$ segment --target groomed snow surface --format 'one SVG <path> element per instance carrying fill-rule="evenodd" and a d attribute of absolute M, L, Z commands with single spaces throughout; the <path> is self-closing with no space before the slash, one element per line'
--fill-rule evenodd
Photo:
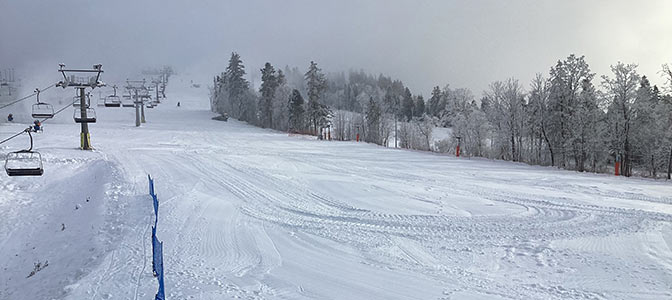
<path fill-rule="evenodd" d="M 671 299 L 672 295 L 672 189 L 670 182 L 581 173 L 507 162 L 463 158 L 386 148 L 364 143 L 318 141 L 312 138 L 257 128 L 232 120 L 224 122 L 210 120 L 206 89 L 188 88 L 189 79 L 176 77 L 170 83 L 168 97 L 159 107 L 146 110 L 147 123 L 136 129 L 133 108 L 97 108 L 98 123 L 90 125 L 94 152 L 78 151 L 79 127 L 67 112 L 46 123 L 44 132 L 37 134 L 34 141 L 44 160 L 45 175 L 37 178 L 11 178 L 0 174 L 0 299 L 153 299 L 158 285 L 151 272 L 151 244 L 152 204 L 147 192 L 147 174 L 154 176 L 160 204 L 157 236 L 163 241 L 167 299 Z M 28 140 L 26 136 L 2 145 L 1 154 L 27 146 Z M 2 138 L 20 130 L 25 124 L 1 124 Z M 36 262 L 49 264 L 28 278 Z"/>

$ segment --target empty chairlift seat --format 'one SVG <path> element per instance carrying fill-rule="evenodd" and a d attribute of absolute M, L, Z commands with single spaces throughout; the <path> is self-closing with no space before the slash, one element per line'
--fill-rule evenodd
<path fill-rule="evenodd" d="M 32 112 L 31 116 L 34 118 L 52 118 L 54 115 L 54 110 L 52 105 L 47 103 L 37 103 L 32 105 Z"/>
<path fill-rule="evenodd" d="M 86 108 L 86 117 L 83 117 L 81 111 L 82 113 L 81 109 L 77 108 L 76 108 L 73 115 L 74 121 L 77 123 L 96 123 L 96 114 L 94 109 L 92 108 Z"/>
<path fill-rule="evenodd" d="M 124 97 L 122 101 L 122 106 L 125 107 L 133 107 L 135 106 L 134 101 L 131 96 L 127 95 L 124 95 Z"/>
<path fill-rule="evenodd" d="M 122 102 L 119 96 L 111 95 L 107 97 L 106 98 L 104 104 L 105 107 L 120 107 L 122 103 Z"/>
<path fill-rule="evenodd" d="M 44 171 L 43 168 L 42 159 L 40 153 L 28 150 L 22 150 L 15 152 L 11 152 L 7 155 L 5 163 L 5 170 L 8 176 L 42 176 Z"/>
<path fill-rule="evenodd" d="M 40 91 L 39 89 L 35 89 L 36 96 L 37 100 L 37 103 L 32 105 L 32 112 L 31 116 L 34 118 L 52 118 L 54 115 L 54 110 L 52 105 L 47 103 L 40 102 L 39 95 L 40 95 Z"/>

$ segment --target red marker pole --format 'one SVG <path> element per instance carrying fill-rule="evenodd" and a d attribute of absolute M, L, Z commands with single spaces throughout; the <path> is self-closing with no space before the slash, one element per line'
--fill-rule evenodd
<path fill-rule="evenodd" d="M 456 157 L 459 157 L 460 155 L 460 147 L 461 137 L 458 136 L 456 137 L 458 141 L 456 149 Z"/>

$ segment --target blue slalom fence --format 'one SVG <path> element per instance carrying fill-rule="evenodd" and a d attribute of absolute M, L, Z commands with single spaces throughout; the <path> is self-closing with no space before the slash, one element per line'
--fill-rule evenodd
<path fill-rule="evenodd" d="M 148 175 L 149 187 L 149 194 L 153 196 L 154 194 L 155 196 L 154 189 L 154 182 L 150 175 Z"/>
<path fill-rule="evenodd" d="M 157 240 L 157 244 L 156 249 L 158 259 L 156 264 L 157 280 L 158 278 L 159 287 L 157 293 L 155 297 L 155 300 L 165 300 L 164 282 L 163 259 L 163 243 Z"/>
<path fill-rule="evenodd" d="M 156 227 L 152 226 L 152 250 L 153 248 L 152 255 L 152 267 L 153 275 L 157 278 L 158 274 L 156 267 L 158 260 L 159 260 L 157 248 L 159 243 L 158 239 L 156 236 Z"/>
<path fill-rule="evenodd" d="M 148 176 L 149 186 L 149 193 L 152 197 L 153 205 L 155 216 L 155 223 L 152 227 L 152 270 L 155 277 L 157 277 L 158 283 L 159 285 L 155 300 L 165 300 L 164 282 L 163 259 L 163 243 L 159 241 L 156 235 L 157 228 L 158 222 L 158 211 L 159 205 L 158 198 L 155 192 L 154 185 L 154 181 L 149 174 Z"/>
<path fill-rule="evenodd" d="M 158 208 L 159 204 L 158 201 L 158 197 L 155 195 L 151 195 L 153 200 L 153 205 L 155 216 L 155 227 L 158 220 Z"/>

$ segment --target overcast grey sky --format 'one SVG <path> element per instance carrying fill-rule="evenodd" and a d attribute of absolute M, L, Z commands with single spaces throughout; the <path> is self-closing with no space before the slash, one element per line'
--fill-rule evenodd
<path fill-rule="evenodd" d="M 315 60 L 326 72 L 361 69 L 374 74 L 383 73 L 402 80 L 416 93 L 428 94 L 434 85 L 470 88 L 477 96 L 493 81 L 515 76 L 526 86 L 536 72 L 548 73 L 550 66 L 571 53 L 585 55 L 593 71 L 599 75 L 609 73 L 609 65 L 618 61 L 638 63 L 640 73 L 647 75 L 656 83 L 663 83 L 657 72 L 662 64 L 672 60 L 672 1 L 399 1 L 381 0 L 359 1 L 350 0 L 328 1 L 293 0 L 281 1 L 129 1 L 125 0 L 105 1 L 65 0 L 54 1 L 0 0 L 0 68 L 15 67 L 28 82 L 37 78 L 58 78 L 57 64 L 62 62 L 73 68 L 103 63 L 106 81 L 126 79 L 141 67 L 168 64 L 200 81 L 208 80 L 225 67 L 231 51 L 240 53 L 248 71 L 256 72 L 267 60 L 277 66 L 288 65 L 306 69 L 310 60 Z"/>

